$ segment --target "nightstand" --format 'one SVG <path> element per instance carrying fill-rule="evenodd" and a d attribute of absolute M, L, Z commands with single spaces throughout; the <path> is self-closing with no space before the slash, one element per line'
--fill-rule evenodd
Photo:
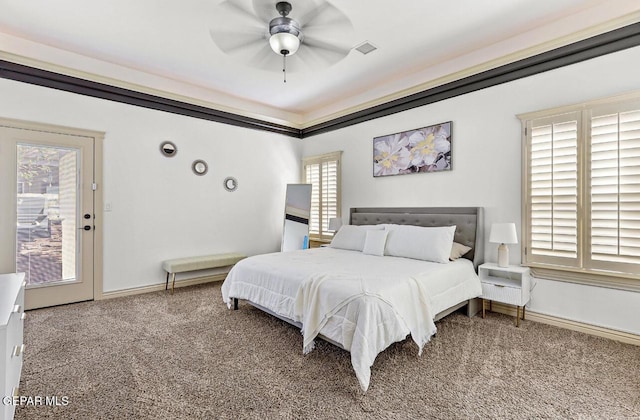
<path fill-rule="evenodd" d="M 485 300 L 493 301 L 516 306 L 516 327 L 519 327 L 520 313 L 520 308 L 522 308 L 522 319 L 525 320 L 525 307 L 530 299 L 531 282 L 530 269 L 527 267 L 516 266 L 500 267 L 494 263 L 486 263 L 478 266 L 478 273 L 482 285 L 483 313 L 483 319 L 485 316 Z"/>

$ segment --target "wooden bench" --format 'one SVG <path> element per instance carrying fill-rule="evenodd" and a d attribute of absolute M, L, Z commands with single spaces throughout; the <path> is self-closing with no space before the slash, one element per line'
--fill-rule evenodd
<path fill-rule="evenodd" d="M 172 277 L 172 284 L 171 293 L 173 293 L 175 285 L 175 277 L 177 273 L 208 269 L 228 266 L 232 266 L 247 256 L 237 253 L 224 253 L 222 254 L 215 254 L 166 260 L 162 264 L 162 268 L 167 272 L 165 290 L 168 290 L 169 276 L 171 273 Z"/>

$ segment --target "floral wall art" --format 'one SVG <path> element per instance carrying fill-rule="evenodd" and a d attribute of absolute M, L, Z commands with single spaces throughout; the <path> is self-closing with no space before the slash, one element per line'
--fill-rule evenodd
<path fill-rule="evenodd" d="M 447 122 L 426 127 L 374 138 L 373 143 L 373 173 L 374 177 L 415 173 L 451 170 L 451 130 L 452 122 Z"/>

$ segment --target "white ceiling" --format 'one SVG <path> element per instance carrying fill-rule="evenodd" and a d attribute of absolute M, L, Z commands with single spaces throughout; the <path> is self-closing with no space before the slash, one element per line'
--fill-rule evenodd
<path fill-rule="evenodd" d="M 82 0 L 0 0 L 0 58 L 187 101 L 301 128 L 430 87 L 435 84 L 512 61 L 632 23 L 640 21 L 640 0 L 431 0 L 363 1 L 331 0 L 331 4 L 347 16 L 352 25 L 352 31 L 337 31 L 329 24 L 313 28 L 314 37 L 351 48 L 367 40 L 379 48 L 366 56 L 354 50 L 331 66 L 304 65 L 292 72 L 304 55 L 289 57 L 287 84 L 283 83 L 281 61 L 274 52 L 272 60 L 261 59 L 259 65 L 250 65 L 247 53 L 230 55 L 222 52 L 212 40 L 210 32 L 230 25 L 247 33 L 255 29 L 256 19 L 232 15 L 228 4 L 218 0 L 112 0 L 101 2 Z M 325 0 L 290 0 L 293 6 L 290 17 L 294 18 L 314 5 L 320 5 Z M 269 0 L 226 0 L 253 13 L 255 3 L 266 4 Z"/>

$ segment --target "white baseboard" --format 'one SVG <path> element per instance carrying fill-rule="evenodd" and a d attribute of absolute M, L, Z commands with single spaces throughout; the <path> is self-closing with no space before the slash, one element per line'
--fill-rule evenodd
<path fill-rule="evenodd" d="M 634 345 L 640 346 L 640 335 L 630 333 L 592 325 L 540 313 L 534 311 L 526 310 L 525 319 L 531 321 L 538 322 L 559 327 L 592 335 L 606 338 Z M 516 316 L 516 309 L 514 306 L 502 304 L 497 302 L 492 302 L 492 311 L 512 316 Z M 486 305 L 487 311 L 489 303 L 487 301 Z"/>
<path fill-rule="evenodd" d="M 100 298 L 95 299 L 97 300 L 109 299 L 151 292 L 161 291 L 165 290 L 165 283 L 152 285 L 109 292 L 103 292 Z M 228 274 L 227 272 L 200 277 L 198 277 L 181 280 L 177 280 L 175 284 L 175 288 L 195 285 L 204 283 L 224 280 Z M 169 284 L 169 291 L 172 285 Z"/>
<path fill-rule="evenodd" d="M 526 320 L 542 323 L 609 339 L 640 346 L 640 335 L 620 331 L 561 318 L 528 310 L 526 310 Z M 104 292 L 99 300 L 121 297 L 165 290 L 165 284 L 152 285 L 110 292 Z M 221 273 L 212 275 L 181 280 L 176 282 L 175 287 L 185 287 L 204 283 L 224 280 L 228 273 Z M 516 309 L 514 306 L 493 302 L 491 311 L 511 316 L 516 316 Z M 488 312 L 488 303 L 487 301 L 486 306 Z"/>

